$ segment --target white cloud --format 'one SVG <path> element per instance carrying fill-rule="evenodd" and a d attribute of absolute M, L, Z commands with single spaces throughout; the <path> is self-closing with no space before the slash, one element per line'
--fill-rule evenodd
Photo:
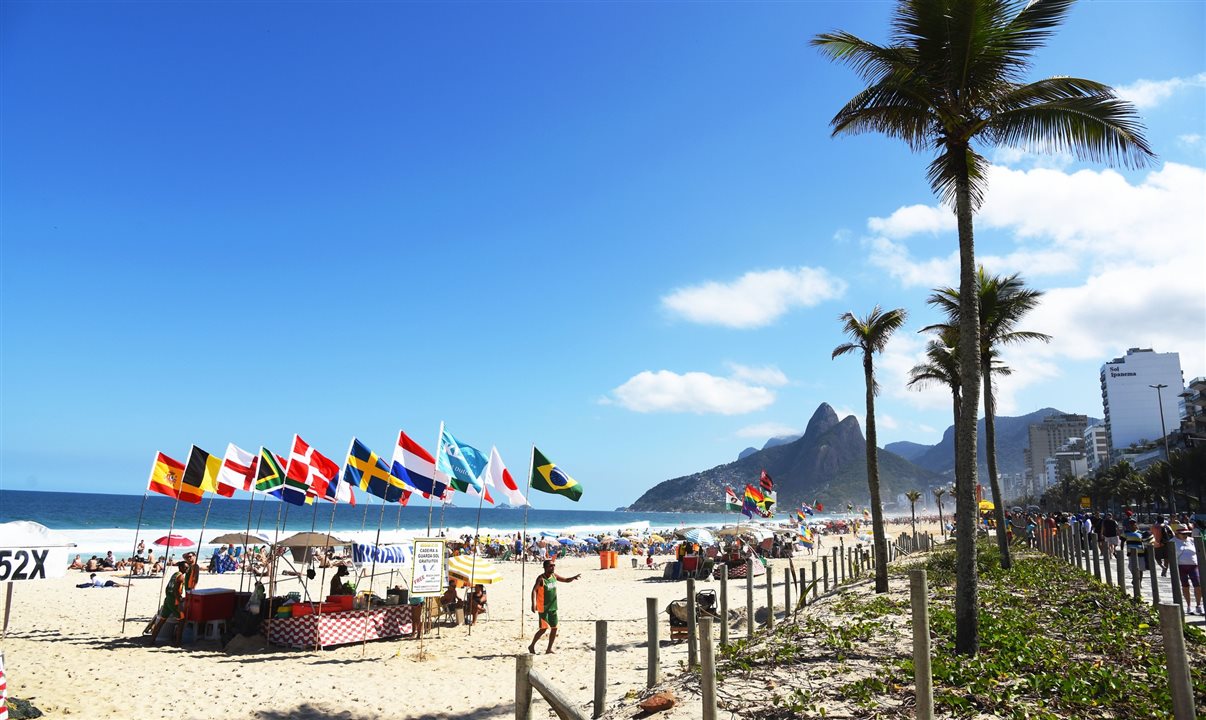
<path fill-rule="evenodd" d="M 771 389 L 734 378 L 724 378 L 701 372 L 690 372 L 680 374 L 665 370 L 640 372 L 612 391 L 611 396 L 603 401 L 608 404 L 613 402 L 635 412 L 688 412 L 700 414 L 715 414 L 732 415 L 748 413 L 765 408 L 775 401 L 775 393 Z"/>
<path fill-rule="evenodd" d="M 1195 146 L 1199 144 L 1202 139 L 1202 135 L 1195 133 L 1186 133 L 1178 136 L 1177 140 L 1186 145 Z"/>
<path fill-rule="evenodd" d="M 994 273 L 1021 272 L 1029 284 L 1047 292 L 1039 306 L 1026 320 L 1026 328 L 1053 335 L 1051 345 L 1031 344 L 1007 352 L 1003 360 L 1016 370 L 1012 376 L 999 379 L 997 411 L 1006 414 L 1016 409 L 1014 399 L 1023 388 L 1061 376 L 1061 360 L 1102 360 L 1137 346 L 1180 352 L 1183 368 L 1206 368 L 1206 297 L 1199 268 L 1206 267 L 1206 215 L 1201 198 L 1206 197 L 1206 169 L 1170 162 L 1134 182 L 1113 170 L 1065 172 L 1039 168 L 1027 170 L 992 167 L 986 203 L 977 217 L 978 260 Z M 952 286 L 958 279 L 957 238 L 950 232 L 951 253 L 934 257 L 914 257 L 904 237 L 874 237 L 863 240 L 870 262 L 907 287 Z M 918 393 L 903 391 L 909 361 L 921 362 L 921 345 L 905 341 L 899 332 L 876 365 L 885 391 L 918 407 L 949 407 L 949 395 L 940 390 Z M 1006 240 L 1005 253 L 984 253 L 984 238 L 1001 232 Z"/>
<path fill-rule="evenodd" d="M 673 314 L 694 323 L 717 325 L 742 329 L 762 327 L 770 324 L 794 308 L 815 306 L 824 301 L 843 296 L 847 286 L 844 280 L 832 276 L 823 268 L 800 267 L 747 273 L 731 283 L 712 282 L 676 289 L 661 299 L 662 306 Z"/>
<path fill-rule="evenodd" d="M 1024 148 L 1003 146 L 994 148 L 991 158 L 993 164 L 1042 168 L 1061 169 L 1067 168 L 1075 162 L 1075 158 L 1072 154 L 1065 151 L 1052 152 L 1042 148 Z"/>
<path fill-rule="evenodd" d="M 802 430 L 786 424 L 774 422 L 766 422 L 744 427 L 736 431 L 735 436 L 743 438 L 758 438 L 763 440 L 778 437 L 797 435 L 801 434 Z"/>
<path fill-rule="evenodd" d="M 1143 79 L 1129 85 L 1118 86 L 1114 88 L 1117 95 L 1122 98 L 1128 100 L 1140 109 L 1155 107 L 1179 91 L 1187 88 L 1206 87 L 1206 71 L 1193 76 L 1156 81 Z"/>
<path fill-rule="evenodd" d="M 758 385 L 779 386 L 786 385 L 788 380 L 785 374 L 775 366 L 769 366 L 756 368 L 733 363 L 726 363 L 733 379 Z"/>
<path fill-rule="evenodd" d="M 876 416 L 877 429 L 882 429 L 893 430 L 899 428 L 899 423 L 893 416 L 878 412 L 877 411 Z"/>
<path fill-rule="evenodd" d="M 887 218 L 872 217 L 868 219 L 867 226 L 872 233 L 890 238 L 901 238 L 924 232 L 933 233 L 954 231 L 956 227 L 956 219 L 954 213 L 943 207 L 920 205 L 913 205 L 897 209 Z"/>

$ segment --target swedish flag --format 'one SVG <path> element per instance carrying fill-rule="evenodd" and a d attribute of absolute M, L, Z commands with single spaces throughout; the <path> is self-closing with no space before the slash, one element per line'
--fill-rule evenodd
<path fill-rule="evenodd" d="M 392 474 L 389 465 L 357 439 L 353 439 L 352 445 L 345 466 L 342 481 L 358 487 L 387 502 L 400 502 L 404 498 L 404 482 Z"/>
<path fill-rule="evenodd" d="M 582 489 L 579 483 L 550 461 L 537 449 L 533 446 L 533 465 L 530 480 L 532 489 L 548 493 L 563 495 L 576 502 L 581 498 Z"/>

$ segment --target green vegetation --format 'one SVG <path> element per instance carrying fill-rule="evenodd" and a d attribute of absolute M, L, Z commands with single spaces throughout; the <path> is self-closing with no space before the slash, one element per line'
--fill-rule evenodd
<path fill-rule="evenodd" d="M 994 541 L 981 540 L 976 557 L 982 604 L 980 650 L 974 658 L 956 653 L 954 600 L 955 552 L 947 548 L 927 555 L 924 563 L 929 575 L 933 681 L 938 716 L 1024 718 L 1169 718 L 1172 708 L 1157 617 L 1150 605 L 1139 603 L 1048 556 L 1015 549 L 1014 568 L 1003 571 Z M 718 654 L 719 689 L 726 708 L 742 718 L 770 718 L 843 716 L 912 717 L 911 619 L 905 567 L 891 567 L 893 593 L 880 594 L 852 591 L 837 596 L 767 633 L 760 632 L 751 643 L 740 640 Z M 1187 625 L 1185 635 L 1199 713 L 1206 705 L 1206 633 Z"/>

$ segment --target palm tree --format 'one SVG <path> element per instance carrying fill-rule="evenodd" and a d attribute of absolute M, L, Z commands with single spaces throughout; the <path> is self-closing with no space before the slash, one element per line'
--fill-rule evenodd
<path fill-rule="evenodd" d="M 925 350 L 927 361 L 914 366 L 910 371 L 907 386 L 920 389 L 935 383 L 948 387 L 952 395 L 952 410 L 954 427 L 959 427 L 961 397 L 958 352 L 958 328 L 953 326 L 937 329 L 935 338 L 927 342 Z M 956 432 L 955 442 L 956 448 L 955 462 L 956 472 L 956 485 L 958 481 L 958 436 Z"/>
<path fill-rule="evenodd" d="M 981 375 L 983 386 L 986 458 L 997 529 L 997 540 L 1003 569 L 1012 567 L 1004 515 L 1004 505 L 997 472 L 995 438 L 995 397 L 993 376 L 1009 374 L 1008 368 L 993 363 L 1001 347 L 1028 341 L 1050 342 L 1051 336 L 1042 333 L 1015 329 L 1021 318 L 1035 308 L 1044 292 L 1027 288 L 1019 273 L 1007 276 L 989 275 L 981 265 L 976 274 L 980 310 L 979 317 L 980 335 Z M 948 323 L 929 326 L 922 330 L 934 330 L 942 334 L 958 326 L 960 318 L 959 291 L 949 287 L 935 290 L 926 302 L 946 312 Z"/>
<path fill-rule="evenodd" d="M 915 490 L 907 491 L 905 494 L 911 505 L 912 532 L 914 544 L 916 544 L 917 539 L 915 513 L 915 504 L 922 496 L 922 492 Z"/>
<path fill-rule="evenodd" d="M 933 488 L 932 492 L 936 501 L 940 517 L 940 528 L 944 539 L 946 534 L 943 513 L 943 504 L 942 499 L 945 495 L 947 491 L 944 487 Z"/>
<path fill-rule="evenodd" d="M 957 493 L 956 652 L 969 655 L 978 652 L 979 628 L 975 536 L 976 437 L 980 387 L 980 366 L 973 219 L 987 189 L 988 163 L 972 142 L 1069 152 L 1081 159 L 1116 161 L 1138 168 L 1153 157 L 1134 106 L 1118 98 L 1110 87 L 1094 81 L 1057 76 L 1027 84 L 1020 82 L 1036 50 L 1052 35 L 1066 15 L 1074 0 L 899 0 L 892 22 L 891 45 L 878 45 L 841 31 L 818 35 L 812 42 L 833 60 L 850 65 L 869 84 L 842 107 L 831 122 L 834 135 L 876 132 L 904 140 L 914 151 L 929 150 L 937 155 L 926 171 L 933 190 L 955 209 L 960 261 L 960 367 L 962 411 L 957 429 L 957 477 L 963 478 Z"/>
<path fill-rule="evenodd" d="M 873 363 L 874 354 L 883 351 L 892 333 L 903 325 L 907 316 L 906 310 L 900 308 L 883 312 L 878 305 L 864 318 L 858 318 L 851 312 L 844 313 L 839 319 L 843 322 L 844 331 L 853 341 L 837 346 L 832 352 L 831 359 L 858 350 L 862 352 L 866 392 L 866 455 L 867 473 L 871 504 L 876 572 L 876 593 L 883 593 L 888 591 L 887 570 L 887 546 L 879 484 L 874 399 L 879 389 L 874 376 Z"/>

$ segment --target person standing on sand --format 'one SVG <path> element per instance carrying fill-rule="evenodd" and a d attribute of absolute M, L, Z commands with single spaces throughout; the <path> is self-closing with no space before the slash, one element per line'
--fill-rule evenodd
<path fill-rule="evenodd" d="M 568 583 L 576 580 L 581 576 L 561 577 L 555 573 L 555 563 L 547 559 L 543 564 L 543 572 L 536 580 L 532 590 L 531 599 L 532 611 L 538 614 L 540 626 L 528 648 L 529 653 L 535 654 L 535 644 L 547 630 L 549 635 L 546 654 L 552 654 L 554 641 L 557 635 L 558 626 L 557 581 Z"/>
<path fill-rule="evenodd" d="M 181 640 L 184 622 L 184 603 L 188 566 L 187 561 L 180 561 L 177 565 L 178 570 L 170 579 L 167 584 L 164 602 L 149 631 L 148 644 L 154 645 L 160 630 L 169 618 L 175 618 L 177 622 L 174 633 L 174 644 L 179 645 Z"/>

